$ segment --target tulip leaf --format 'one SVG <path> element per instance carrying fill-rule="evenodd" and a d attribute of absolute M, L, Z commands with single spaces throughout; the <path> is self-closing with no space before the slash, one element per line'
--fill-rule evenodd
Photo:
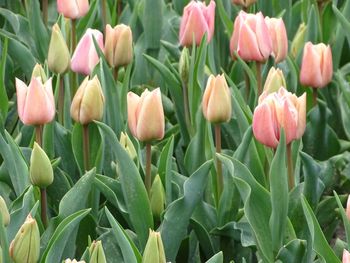
<path fill-rule="evenodd" d="M 347 242 L 347 250 L 350 251 L 350 222 L 348 217 L 347 216 L 346 211 L 345 211 L 341 202 L 339 198 L 339 197 L 335 191 L 333 191 L 333 193 L 334 195 L 339 208 L 340 212 L 343 222 L 344 225 Z"/>
<path fill-rule="evenodd" d="M 164 147 L 161 154 L 159 161 L 158 169 L 158 173 L 161 179 L 162 183 L 165 187 L 166 199 L 166 204 L 170 204 L 172 201 L 172 189 L 171 185 L 172 177 L 172 156 L 174 148 L 174 137 L 172 136 Z"/>
<path fill-rule="evenodd" d="M 185 237 L 187 232 L 187 228 L 191 216 L 198 203 L 202 200 L 202 196 L 206 187 L 208 180 L 208 175 L 213 162 L 207 161 L 186 180 L 184 184 L 184 195 L 175 201 L 166 209 L 163 221 L 160 227 L 160 229 L 167 261 L 175 261 L 177 253 L 180 247 L 181 242 Z"/>
<path fill-rule="evenodd" d="M 6 63 L 8 48 L 8 39 L 6 36 L 3 44 L 1 60 L 0 65 L 0 102 L 1 100 L 0 107 L 0 114 L 2 121 L 6 120 L 8 109 L 8 99 L 5 84 L 5 77 Z"/>
<path fill-rule="evenodd" d="M 233 32 L 233 23 L 230 18 L 226 12 L 225 8 L 222 1 L 224 0 L 218 0 L 216 1 L 219 14 L 221 20 L 225 28 L 226 34 L 229 36 L 227 37 L 231 37 Z"/>
<path fill-rule="evenodd" d="M 103 136 L 105 144 L 108 143 L 108 147 L 111 147 L 115 157 L 115 159 L 118 163 L 118 167 L 121 175 L 119 176 L 122 188 L 124 199 L 127 200 L 126 204 L 132 225 L 138 237 L 139 242 L 142 248 L 145 246 L 148 238 L 148 230 L 153 228 L 153 219 L 149 201 L 146 190 L 137 168 L 126 151 L 120 144 L 116 136 L 113 132 L 111 128 L 100 122 L 96 122 Z"/>
<path fill-rule="evenodd" d="M 277 256 L 277 259 L 281 260 L 281 262 L 286 263 L 295 263 L 304 262 L 305 258 L 306 246 L 306 240 L 294 239 L 281 248 Z"/>
<path fill-rule="evenodd" d="M 146 45 L 146 49 L 160 49 L 160 41 L 162 34 L 162 30 L 163 17 L 162 13 L 163 5 L 163 0 L 145 0 L 144 5 L 143 22 L 145 38 Z"/>
<path fill-rule="evenodd" d="M 350 43 L 350 22 L 339 10 L 336 6 L 336 5 L 333 4 L 332 7 L 334 14 L 335 12 L 336 17 L 340 23 L 342 29 L 348 39 L 349 45 Z"/>
<path fill-rule="evenodd" d="M 313 43 L 317 43 L 318 39 L 318 34 L 322 32 L 319 32 L 317 15 L 316 12 L 317 12 L 316 9 L 315 5 L 312 5 L 311 7 L 311 11 L 309 8 L 308 17 L 307 27 L 306 36 L 306 41 L 310 41 Z"/>
<path fill-rule="evenodd" d="M 208 263 L 221 263 L 225 262 L 223 260 L 223 252 L 221 251 L 219 252 L 212 257 L 207 261 L 205 262 Z"/>

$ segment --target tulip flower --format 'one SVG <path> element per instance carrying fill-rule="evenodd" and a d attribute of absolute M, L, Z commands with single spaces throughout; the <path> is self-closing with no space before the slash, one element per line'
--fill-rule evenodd
<path fill-rule="evenodd" d="M 113 28 L 108 24 L 106 27 L 105 51 L 105 55 L 108 62 L 111 67 L 116 67 L 128 65 L 132 60 L 133 54 L 132 32 L 130 27 L 123 24 L 118 25 Z"/>
<path fill-rule="evenodd" d="M 161 93 L 159 87 L 151 92 L 146 89 L 140 97 L 136 94 L 130 91 L 127 96 L 128 112 L 128 125 L 131 132 L 133 136 L 137 138 L 138 140 L 147 142 L 155 139 L 159 140 L 164 137 L 164 130 L 165 126 L 164 121 L 164 114 L 163 107 L 161 99 Z"/>
<path fill-rule="evenodd" d="M 44 188 L 52 184 L 54 178 L 53 175 L 53 171 L 52 166 L 50 160 L 43 149 L 35 142 L 34 141 L 34 145 L 30 160 L 30 179 L 32 184 L 41 188 Z"/>
<path fill-rule="evenodd" d="M 32 77 L 30 84 L 27 87 L 26 84 L 20 80 L 16 78 L 17 103 L 18 113 L 19 117 L 24 124 L 29 125 L 40 125 L 51 122 L 55 115 L 55 108 L 54 95 L 53 97 L 51 78 L 43 84 L 40 77 Z"/>
<path fill-rule="evenodd" d="M 269 93 L 276 92 L 281 88 L 279 87 L 285 87 L 286 85 L 286 83 L 282 70 L 271 67 L 271 68 L 266 79 L 266 81 L 264 87 L 264 91 L 269 94 Z"/>
<path fill-rule="evenodd" d="M 345 248 L 343 251 L 342 263 L 350 263 L 350 254 Z"/>
<path fill-rule="evenodd" d="M 164 210 L 165 198 L 165 193 L 164 188 L 159 175 L 157 174 L 153 181 L 152 186 L 150 192 L 150 201 L 152 213 L 154 217 L 159 218 L 161 214 Z"/>
<path fill-rule="evenodd" d="M 286 30 L 285 25 L 282 19 L 283 18 L 273 18 L 265 17 L 265 21 L 267 25 L 269 32 L 271 40 L 272 46 L 272 55 L 275 59 L 275 63 L 278 63 L 282 61 L 287 57 L 288 51 L 288 39 Z"/>
<path fill-rule="evenodd" d="M 87 0 L 57 0 L 57 8 L 58 12 L 64 15 L 64 17 L 72 19 L 76 19 L 85 16 L 86 14 L 89 10 L 89 1 Z"/>
<path fill-rule="evenodd" d="M 71 67 L 72 71 L 84 74 L 85 75 L 90 75 L 94 68 L 99 62 L 99 58 L 94 43 L 93 38 L 94 36 L 98 45 L 103 52 L 104 48 L 103 39 L 103 35 L 100 31 L 93 29 L 89 28 L 80 40 L 75 50 L 71 60 Z"/>
<path fill-rule="evenodd" d="M 185 7 L 183 12 L 183 16 L 181 20 L 179 36 L 179 41 L 182 46 L 192 46 L 194 40 L 196 45 L 199 45 L 204 35 L 207 34 L 207 42 L 209 43 L 212 38 L 214 33 L 215 15 L 215 1 L 211 0 L 207 7 L 203 2 L 192 1 L 188 3 Z"/>
<path fill-rule="evenodd" d="M 75 121 L 84 125 L 89 123 L 95 120 L 101 120 L 103 116 L 104 102 L 104 97 L 102 89 L 99 81 L 96 75 L 92 80 L 89 80 L 89 77 L 86 77 L 83 82 L 78 89 L 72 101 L 70 112 L 72 117 Z"/>
<path fill-rule="evenodd" d="M 142 263 L 166 263 L 166 261 L 164 249 L 160 233 L 150 230 L 149 238 L 148 239 L 143 255 L 142 259 Z"/>
<path fill-rule="evenodd" d="M 106 259 L 102 244 L 102 242 L 100 241 L 93 241 L 89 249 L 90 259 L 89 263 L 105 263 L 107 262 Z"/>
<path fill-rule="evenodd" d="M 301 49 L 304 45 L 305 38 L 307 27 L 305 24 L 306 23 L 301 23 L 292 41 L 291 46 L 291 54 L 295 59 Z"/>
<path fill-rule="evenodd" d="M 24 263 L 22 262 L 31 263 L 35 263 L 39 260 L 40 252 L 40 235 L 38 226 L 36 220 L 29 214 L 27 218 L 17 233 L 10 245 L 10 255 L 14 263 Z"/>
<path fill-rule="evenodd" d="M 283 127 L 286 137 L 286 143 L 288 144 L 293 140 L 301 138 L 305 130 L 306 124 L 306 92 L 300 98 L 289 92 L 282 86 L 278 91 L 270 94 L 264 92 L 259 98 L 259 103 L 254 112 L 253 119 L 253 132 L 257 140 L 267 146 L 272 148 L 276 148 L 280 139 L 280 131 Z"/>
<path fill-rule="evenodd" d="M 213 123 L 217 123 L 226 122 L 231 119 L 231 93 L 229 88 L 226 82 L 224 75 L 219 75 L 215 77 L 212 74 L 208 79 L 206 88 L 203 96 L 202 103 L 202 108 L 204 116 L 207 120 Z"/>
<path fill-rule="evenodd" d="M 324 87 L 331 81 L 333 73 L 332 55 L 330 46 L 322 43 L 315 45 L 308 41 L 305 45 L 300 73 L 300 81 L 302 85 L 309 86 L 315 88 L 320 88 Z"/>
<path fill-rule="evenodd" d="M 10 217 L 8 209 L 5 201 L 1 195 L 0 197 L 0 215 L 2 218 L 2 222 L 4 226 L 7 226 L 8 225 L 10 221 Z"/>
<path fill-rule="evenodd" d="M 135 148 L 127 133 L 121 132 L 119 143 L 120 141 L 120 143 L 129 155 L 132 160 L 133 160 L 137 157 L 137 153 Z"/>
<path fill-rule="evenodd" d="M 31 75 L 32 79 L 34 76 L 35 78 L 40 77 L 42 82 L 46 82 L 47 81 L 47 77 L 44 70 L 41 65 L 37 63 L 34 67 L 32 73 L 32 77 Z"/>
<path fill-rule="evenodd" d="M 256 0 L 232 0 L 233 5 L 234 4 L 239 5 L 245 8 L 249 8 L 248 7 L 256 2 Z"/>
<path fill-rule="evenodd" d="M 234 58 L 234 51 L 236 51 L 241 58 L 246 61 L 254 61 L 263 62 L 267 60 L 272 51 L 272 46 L 271 39 L 269 35 L 269 31 L 263 16 L 261 12 L 254 14 L 248 14 L 244 11 L 240 11 L 234 22 L 234 29 L 233 34 L 230 41 L 230 48 L 231 54 Z"/>
<path fill-rule="evenodd" d="M 57 74 L 61 74 L 65 72 L 69 69 L 70 63 L 70 54 L 65 40 L 62 35 L 61 31 L 58 25 L 59 24 L 55 24 L 52 29 L 52 33 L 50 42 L 49 46 L 48 57 L 48 66 L 50 70 Z"/>

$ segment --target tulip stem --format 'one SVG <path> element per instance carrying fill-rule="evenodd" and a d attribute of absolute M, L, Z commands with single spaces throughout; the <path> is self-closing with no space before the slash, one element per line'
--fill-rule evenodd
<path fill-rule="evenodd" d="M 72 52 L 73 54 L 76 48 L 76 21 L 77 20 L 73 19 L 71 21 L 71 44 Z"/>
<path fill-rule="evenodd" d="M 84 165 L 85 171 L 88 171 L 89 169 L 89 155 L 90 157 L 89 150 L 89 129 L 88 124 L 84 124 L 83 127 L 83 141 L 84 161 Z"/>
<path fill-rule="evenodd" d="M 222 164 L 218 157 L 216 157 L 217 171 L 217 188 L 218 204 L 223 190 L 224 184 L 222 172 Z M 221 153 L 221 128 L 220 124 L 216 124 L 215 127 L 215 139 L 216 149 L 216 153 Z"/>
<path fill-rule="evenodd" d="M 256 62 L 256 71 L 257 87 L 257 96 L 259 97 L 261 95 L 262 91 L 262 83 L 261 72 L 262 64 L 260 62 Z"/>
<path fill-rule="evenodd" d="M 48 0 L 43 0 L 42 2 L 43 14 L 43 18 L 45 26 L 47 26 L 48 22 Z"/>
<path fill-rule="evenodd" d="M 102 16 L 104 31 L 105 29 L 107 24 L 106 9 L 106 0 L 102 0 L 101 2 Z"/>
<path fill-rule="evenodd" d="M 250 92 L 250 80 L 248 75 L 245 71 L 244 75 L 245 77 L 245 85 L 246 97 L 248 103 Z"/>
<path fill-rule="evenodd" d="M 183 82 L 183 86 L 182 84 L 183 90 L 183 99 L 184 107 L 185 121 L 187 128 L 188 132 L 192 138 L 193 133 L 190 116 L 189 103 L 188 92 L 187 83 Z"/>
<path fill-rule="evenodd" d="M 287 144 L 287 156 L 288 170 L 288 174 L 289 190 L 291 190 L 295 187 L 294 172 L 293 163 L 292 150 L 291 143 Z"/>
<path fill-rule="evenodd" d="M 151 173 L 151 145 L 152 144 L 148 143 L 146 145 L 146 168 L 145 181 L 145 185 L 148 196 L 150 199 L 151 180 L 152 182 Z"/>
<path fill-rule="evenodd" d="M 317 88 L 312 88 L 313 94 L 312 92 L 313 96 L 313 106 L 316 106 L 317 104 L 318 95 L 318 91 Z"/>
<path fill-rule="evenodd" d="M 58 95 L 58 118 L 60 123 L 64 126 L 64 92 L 64 80 L 63 76 L 60 76 L 59 94 Z"/>
<path fill-rule="evenodd" d="M 118 79 L 118 75 L 119 67 L 116 66 L 113 71 L 113 73 L 116 85 L 117 85 Z"/>
<path fill-rule="evenodd" d="M 41 219 L 43 224 L 46 229 L 48 225 L 47 218 L 47 199 L 46 188 L 40 188 L 41 196 Z"/>
<path fill-rule="evenodd" d="M 36 126 L 35 127 L 35 133 L 36 139 L 35 139 L 39 146 L 41 147 L 42 145 L 42 125 L 38 125 Z"/>

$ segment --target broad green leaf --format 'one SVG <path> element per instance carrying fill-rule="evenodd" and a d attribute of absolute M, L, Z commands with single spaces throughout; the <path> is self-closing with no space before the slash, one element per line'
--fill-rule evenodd
<path fill-rule="evenodd" d="M 224 252 L 220 251 L 207 261 L 205 262 L 208 263 L 221 263 L 225 262 L 223 260 L 223 253 Z"/>
<path fill-rule="evenodd" d="M 281 260 L 281 262 L 286 263 L 297 263 L 304 262 L 306 249 L 306 240 L 294 239 L 281 248 L 277 256 L 277 259 Z"/>
<path fill-rule="evenodd" d="M 343 31 L 348 39 L 349 45 L 350 43 L 350 21 L 342 14 L 336 6 L 336 5 L 333 4 L 332 6 L 333 12 L 334 12 L 337 19 L 343 30 Z M 339 53 L 341 52 L 339 51 L 338 51 Z"/>
<path fill-rule="evenodd" d="M 191 227 L 194 231 L 198 239 L 198 241 L 202 249 L 202 250 L 206 257 L 207 258 L 211 257 L 214 253 L 215 250 L 214 249 L 210 236 L 208 232 L 202 224 L 194 219 L 190 219 L 190 225 Z"/>
<path fill-rule="evenodd" d="M 231 36 L 233 32 L 233 23 L 230 18 L 228 14 L 227 14 L 224 6 L 222 0 L 219 0 L 215 3 L 217 3 L 217 7 L 220 18 L 222 22 L 225 27 L 225 31 L 228 36 L 228 37 L 232 37 Z"/>
<path fill-rule="evenodd" d="M 307 26 L 306 37 L 306 41 L 310 41 L 313 43 L 317 43 L 319 35 L 317 34 L 321 33 L 319 31 L 318 24 L 317 13 L 315 5 L 311 5 L 311 10 L 309 10 L 308 17 Z"/>
<path fill-rule="evenodd" d="M 349 218 L 347 216 L 346 211 L 345 211 L 341 202 L 339 198 L 339 197 L 335 191 L 333 191 L 333 193 L 336 199 L 341 215 L 343 222 L 344 225 L 347 242 L 347 250 L 350 251 L 350 225 Z"/>
<path fill-rule="evenodd" d="M 162 34 L 163 12 L 162 13 L 163 5 L 163 0 L 145 0 L 144 3 L 143 23 L 146 45 L 146 49 L 160 49 L 160 41 Z"/>

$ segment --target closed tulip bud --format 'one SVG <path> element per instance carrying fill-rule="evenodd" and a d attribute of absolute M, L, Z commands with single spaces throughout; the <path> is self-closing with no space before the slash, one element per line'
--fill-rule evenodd
<path fill-rule="evenodd" d="M 232 0 L 232 3 L 238 5 L 242 6 L 243 7 L 248 8 L 248 7 L 256 2 L 256 0 Z"/>
<path fill-rule="evenodd" d="M 2 222 L 4 226 L 7 226 L 8 225 L 10 221 L 10 217 L 5 200 L 0 196 L 0 211 L 2 219 Z"/>
<path fill-rule="evenodd" d="M 144 253 L 142 259 L 142 263 L 166 263 L 166 259 L 163 244 L 160 233 L 150 230 L 150 232 L 148 240 L 145 247 Z"/>
<path fill-rule="evenodd" d="M 202 103 L 202 108 L 204 116 L 209 122 L 214 123 L 228 122 L 231 118 L 231 113 L 232 109 L 231 102 L 231 93 L 229 88 L 226 82 L 224 75 L 219 75 L 215 77 L 212 74 L 208 79 L 206 88 L 203 96 Z"/>
<path fill-rule="evenodd" d="M 264 87 L 264 91 L 269 94 L 270 93 L 276 92 L 282 87 L 286 87 L 286 83 L 282 70 L 271 67 L 271 68 L 268 74 Z"/>
<path fill-rule="evenodd" d="M 80 261 L 75 260 L 77 259 L 70 260 L 72 259 L 67 259 L 63 262 L 66 263 L 86 263 L 84 260 Z"/>
<path fill-rule="evenodd" d="M 295 58 L 296 58 L 298 54 L 302 49 L 304 45 L 305 41 L 305 37 L 307 29 L 307 26 L 304 24 L 306 23 L 301 23 L 297 31 L 291 44 L 291 55 Z"/>
<path fill-rule="evenodd" d="M 53 95 L 51 78 L 49 79 L 43 84 L 41 77 L 32 77 L 30 84 L 27 87 L 26 84 L 20 80 L 16 78 L 17 104 L 18 113 L 19 117 L 24 124 L 29 125 L 40 125 L 51 122 L 55 115 L 55 104 Z"/>
<path fill-rule="evenodd" d="M 330 46 L 322 43 L 315 45 L 308 41 L 305 45 L 300 73 L 300 81 L 302 85 L 309 86 L 315 88 L 320 88 L 324 87 L 331 81 L 333 73 L 332 55 Z"/>
<path fill-rule="evenodd" d="M 130 91 L 127 96 L 128 112 L 128 125 L 132 135 L 140 141 L 144 141 L 159 140 L 164 137 L 164 131 L 165 127 L 163 105 L 162 106 L 160 87 L 150 92 L 146 89 L 140 97 L 136 94 Z"/>
<path fill-rule="evenodd" d="M 283 128 L 286 136 L 286 143 L 288 144 L 293 140 L 301 138 L 304 133 L 306 125 L 306 92 L 300 98 L 289 92 L 283 87 L 282 87 L 276 92 L 268 94 L 265 91 L 259 98 L 259 105 L 254 109 L 253 122 L 252 126 L 254 135 L 257 140 L 268 147 L 275 148 L 277 147 L 280 139 L 280 134 L 281 128 Z"/>
<path fill-rule="evenodd" d="M 105 263 L 107 262 L 106 259 L 102 244 L 102 242 L 100 241 L 93 241 L 89 249 L 90 259 L 89 263 Z"/>
<path fill-rule="evenodd" d="M 75 121 L 84 125 L 89 123 L 95 120 L 101 120 L 103 116 L 104 102 L 104 97 L 102 89 L 99 81 L 96 75 L 92 80 L 89 80 L 89 77 L 86 77 L 83 82 L 78 89 L 72 101 L 70 112 L 72 117 Z"/>
<path fill-rule="evenodd" d="M 89 10 L 89 1 L 87 0 L 57 0 L 57 7 L 58 13 L 60 13 L 64 15 L 64 17 L 72 19 L 76 19 L 85 16 L 86 14 Z"/>
<path fill-rule="evenodd" d="M 105 53 L 105 55 L 108 62 L 111 67 L 116 67 L 125 66 L 132 62 L 133 56 L 133 47 L 132 32 L 130 27 L 126 25 L 122 24 L 118 25 L 113 28 L 108 24 L 106 26 Z"/>
<path fill-rule="evenodd" d="M 122 145 L 129 155 L 132 160 L 133 160 L 137 157 L 137 153 L 134 146 L 127 133 L 121 132 L 120 141 L 119 141 L 121 145 Z"/>
<path fill-rule="evenodd" d="M 194 40 L 197 46 L 200 44 L 204 34 L 207 34 L 207 42 L 209 43 L 212 38 L 214 33 L 215 17 L 215 9 L 216 5 L 214 1 L 211 0 L 208 6 L 205 5 L 205 3 L 197 1 L 191 1 L 185 6 L 182 17 L 180 26 L 179 39 L 181 46 L 192 46 Z"/>
<path fill-rule="evenodd" d="M 50 41 L 48 55 L 48 66 L 51 71 L 57 74 L 61 74 L 65 72 L 69 69 L 70 63 L 70 55 L 66 42 L 63 37 L 60 29 L 58 25 L 59 24 L 55 24 L 52 29 L 51 39 Z"/>
<path fill-rule="evenodd" d="M 278 63 L 282 61 L 287 57 L 288 51 L 288 39 L 286 30 L 285 25 L 282 19 L 283 18 L 273 18 L 265 17 L 265 21 L 267 25 L 269 32 L 271 40 L 272 46 L 272 55 L 274 58 L 276 63 Z"/>
<path fill-rule="evenodd" d="M 17 233 L 10 245 L 10 255 L 14 263 L 24 263 L 22 262 L 31 263 L 35 263 L 39 260 L 40 252 L 40 235 L 38 227 L 36 220 L 31 217 L 29 214 L 27 218 Z"/>
<path fill-rule="evenodd" d="M 50 185 L 52 184 L 54 178 L 53 175 L 53 169 L 50 161 L 44 150 L 35 142 L 34 141 L 34 146 L 32 152 L 30 160 L 30 179 L 32 184 L 41 188 L 45 188 Z"/>
<path fill-rule="evenodd" d="M 179 62 L 179 71 L 181 78 L 182 82 L 186 84 L 188 83 L 190 66 L 189 53 L 188 49 L 185 46 L 182 51 Z"/>
<path fill-rule="evenodd" d="M 98 45 L 103 52 L 104 48 L 103 39 L 103 35 L 100 31 L 93 29 L 89 28 L 80 40 L 75 50 L 71 60 L 71 67 L 72 71 L 86 75 L 90 75 L 93 70 L 99 61 L 99 57 L 94 44 L 93 37 L 95 38 Z"/>
<path fill-rule="evenodd" d="M 342 263 L 350 263 L 350 254 L 345 248 L 343 251 Z"/>
<path fill-rule="evenodd" d="M 157 174 L 153 182 L 150 193 L 150 200 L 152 212 L 154 217 L 159 218 L 161 214 L 164 210 L 165 198 L 165 193 L 163 185 L 160 178 L 158 174 Z"/>
<path fill-rule="evenodd" d="M 37 78 L 37 77 L 41 78 L 42 82 L 46 82 L 47 81 L 47 77 L 44 70 L 41 65 L 37 63 L 34 67 L 32 73 L 32 79 L 33 77 Z"/>
<path fill-rule="evenodd" d="M 233 34 L 230 41 L 230 49 L 233 59 L 235 50 L 241 58 L 246 61 L 254 61 L 263 62 L 267 60 L 270 55 L 272 51 L 272 45 L 271 40 L 268 29 L 263 16 L 261 12 L 254 14 L 248 14 L 244 11 L 240 11 L 234 22 L 234 29 Z"/>

